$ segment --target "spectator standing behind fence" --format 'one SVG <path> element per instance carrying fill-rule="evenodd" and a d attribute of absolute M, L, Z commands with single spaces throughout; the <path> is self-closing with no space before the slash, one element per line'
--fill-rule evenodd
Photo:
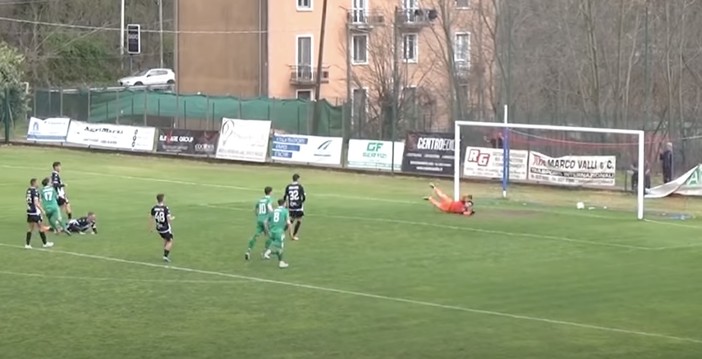
<path fill-rule="evenodd" d="M 631 190 L 636 192 L 638 188 L 638 173 L 639 169 L 637 160 L 633 161 L 630 169 L 633 173 L 631 179 Z M 644 186 L 645 190 L 650 189 L 651 185 L 650 169 L 650 165 L 646 162 L 644 173 Z"/>
<path fill-rule="evenodd" d="M 489 138 L 485 135 L 484 140 L 488 143 L 489 143 L 492 148 L 500 149 L 503 148 L 503 136 L 502 132 L 496 132 L 498 133 L 494 134 Z"/>
<path fill-rule="evenodd" d="M 661 161 L 663 177 L 663 182 L 666 183 L 672 181 L 673 169 L 673 146 L 671 142 L 667 142 L 664 149 L 660 152 L 659 156 L 659 160 Z"/>

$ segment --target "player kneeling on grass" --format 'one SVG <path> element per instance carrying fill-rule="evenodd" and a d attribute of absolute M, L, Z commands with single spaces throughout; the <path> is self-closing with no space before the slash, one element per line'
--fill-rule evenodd
<path fill-rule="evenodd" d="M 97 234 L 96 215 L 92 212 L 88 212 L 87 216 L 81 217 L 77 219 L 73 219 L 68 222 L 67 230 L 72 233 L 78 233 L 82 235 L 89 231 L 92 234 Z"/>
<path fill-rule="evenodd" d="M 52 186 L 49 178 L 44 178 L 42 181 L 43 188 L 41 190 L 41 196 L 43 208 L 46 216 L 49 222 L 50 227 L 55 233 L 62 232 L 71 235 L 64 226 L 59 205 L 57 201 L 58 197 L 58 193 L 54 187 Z"/>
<path fill-rule="evenodd" d="M 278 268 L 286 268 L 290 265 L 283 261 L 283 254 L 286 229 L 289 233 L 291 230 L 291 224 L 289 212 L 285 206 L 286 200 L 281 198 L 278 202 L 278 206 L 266 220 L 265 223 L 266 232 L 269 234 L 272 241 L 271 246 L 272 249 L 267 249 L 264 254 L 264 259 L 270 259 L 270 255 L 273 254 L 277 255 L 279 261 Z"/>
<path fill-rule="evenodd" d="M 423 198 L 429 201 L 437 208 L 446 213 L 459 214 L 467 216 L 471 216 L 476 213 L 473 209 L 472 195 L 463 196 L 459 201 L 454 201 L 432 183 L 430 183 L 430 186 L 433 190 L 433 195 L 437 195 L 438 199 L 431 196 Z"/>

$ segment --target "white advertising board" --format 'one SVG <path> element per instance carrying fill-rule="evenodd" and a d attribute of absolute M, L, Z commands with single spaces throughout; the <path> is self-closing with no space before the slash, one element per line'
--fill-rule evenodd
<path fill-rule="evenodd" d="M 291 162 L 317 164 L 340 165 L 343 139 L 339 137 L 327 137 L 298 135 L 278 134 L 273 135 L 273 141 L 271 153 L 271 158 L 276 161 L 285 162 Z"/>
<path fill-rule="evenodd" d="M 86 146 L 138 151 L 153 151 L 156 129 L 152 127 L 141 127 L 121 125 L 93 123 L 89 123 L 77 121 L 71 121 L 66 141 L 68 143 Z"/>
<path fill-rule="evenodd" d="M 476 147 L 466 147 L 463 172 L 464 177 L 490 178 L 495 179 L 502 179 L 504 170 L 504 153 L 503 149 L 496 148 Z M 528 151 L 524 150 L 510 150 L 509 155 L 509 180 L 527 180 Z"/>
<path fill-rule="evenodd" d="M 581 186 L 585 185 L 590 186 L 614 186 L 616 177 L 616 156 L 567 156 L 554 158 L 535 151 L 530 151 L 529 156 L 529 167 L 528 180 L 548 184 Z"/>
<path fill-rule="evenodd" d="M 247 120 L 223 118 L 216 154 L 216 158 L 234 160 L 254 162 L 265 162 L 267 157 L 269 140 L 271 125 L 271 121 L 253 120 Z"/>
<path fill-rule="evenodd" d="M 401 171 L 404 148 L 404 143 L 400 142 L 365 140 L 361 140 L 351 139 L 349 142 L 347 162 L 348 167 L 356 169 L 390 170 Z M 394 158 L 393 155 L 393 143 L 394 145 Z"/>
<path fill-rule="evenodd" d="M 71 120 L 68 118 L 52 118 L 42 119 L 31 117 L 29 121 L 29 125 L 27 135 L 27 140 L 39 142 L 64 142 L 67 136 Z"/>

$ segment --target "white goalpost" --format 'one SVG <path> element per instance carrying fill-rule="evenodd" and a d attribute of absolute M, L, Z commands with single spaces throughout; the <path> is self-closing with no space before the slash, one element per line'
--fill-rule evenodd
<path fill-rule="evenodd" d="M 516 151 L 510 148 L 508 131 L 523 130 L 555 131 L 568 132 L 595 133 L 611 135 L 631 135 L 637 138 L 636 154 L 637 162 L 641 168 L 637 171 L 636 204 L 637 219 L 644 220 L 644 190 L 646 181 L 644 176 L 646 163 L 645 158 L 645 140 L 644 131 L 638 130 L 562 126 L 550 125 L 507 123 L 507 114 L 505 109 L 504 122 L 455 121 L 454 133 L 455 137 L 454 162 L 454 198 L 458 201 L 460 194 L 460 182 L 463 177 L 463 166 L 461 153 L 467 149 L 467 144 L 461 143 L 462 135 L 462 127 L 491 128 L 495 130 L 502 130 L 505 135 L 503 147 L 503 168 L 501 172 L 502 178 L 502 196 L 506 198 L 509 178 L 510 151 Z M 532 166 L 529 162 L 526 166 Z"/>

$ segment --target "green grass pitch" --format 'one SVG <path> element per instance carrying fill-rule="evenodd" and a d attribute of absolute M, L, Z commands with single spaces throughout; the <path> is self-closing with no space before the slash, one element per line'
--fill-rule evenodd
<path fill-rule="evenodd" d="M 571 206 L 525 206 L 518 202 L 496 200 L 496 185 L 465 184 L 465 190 L 475 193 L 478 213 L 473 219 L 439 214 L 420 198 L 428 193 L 427 180 L 276 167 L 212 164 L 168 159 L 25 147 L 2 147 L 0 157 L 0 358 L 477 358 L 559 358 L 702 358 L 702 265 L 702 241 L 698 222 L 637 222 L 633 211 L 581 212 Z M 96 236 L 49 236 L 57 245 L 51 250 L 22 249 L 25 229 L 24 194 L 29 178 L 49 176 L 51 161 L 63 161 L 63 177 L 76 215 L 96 211 L 100 233 Z M 266 184 L 274 187 L 278 195 L 297 170 L 309 195 L 300 242 L 286 242 L 287 270 L 258 258 L 264 242 L 260 239 L 252 262 L 243 261 L 246 243 L 255 229 L 252 208 Z M 175 243 L 170 267 L 161 262 L 161 240 L 151 231 L 148 213 L 158 192 L 164 192 L 176 219 L 174 223 Z M 573 192 L 544 193 L 542 198 L 569 198 Z M 539 199 L 540 188 L 522 189 Z M 40 248 L 36 234 L 32 244 Z"/>

